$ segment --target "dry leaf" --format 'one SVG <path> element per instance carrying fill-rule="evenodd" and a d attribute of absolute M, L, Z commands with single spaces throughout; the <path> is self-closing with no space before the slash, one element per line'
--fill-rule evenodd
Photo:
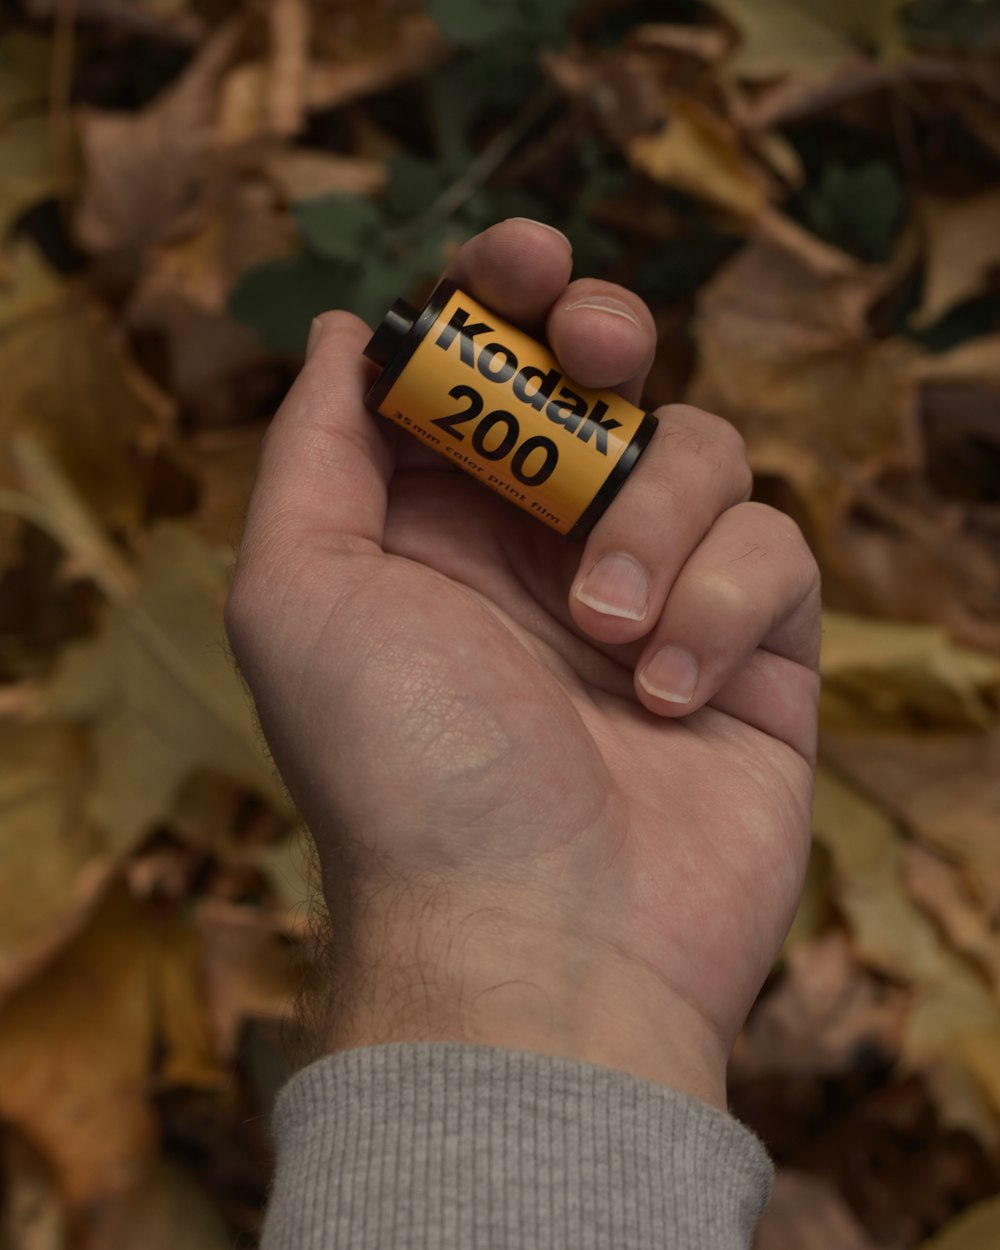
<path fill-rule="evenodd" d="M 93 1213 L 130 1190 L 143 1175 L 156 1147 L 156 1120 L 150 1099 L 162 1012 L 174 1010 L 164 1001 L 158 982 L 162 965 L 176 959 L 188 960 L 188 952 L 178 949 L 176 926 L 138 908 L 121 890 L 113 891 L 82 935 L 39 976 L 9 999 L 0 1017 L 0 1114 L 36 1144 L 53 1166 L 70 1205 Z M 206 1053 L 203 1023 L 199 1034 L 183 1042 L 200 1054 Z M 188 994 L 197 991 L 189 969 L 185 979 Z"/>
<path fill-rule="evenodd" d="M 0 1149 L 0 1162 L 4 1184 L 4 1200 L 0 1207 L 0 1246 L 5 1250 L 68 1250 L 68 1234 L 63 1203 L 50 1169 L 40 1155 L 20 1133 L 5 1131 Z"/>
<path fill-rule="evenodd" d="M 971 868 L 995 869 L 1000 863 L 1000 729 L 990 733 L 930 733 L 828 732 L 823 735 L 822 753 L 902 821 L 916 837 L 935 850 Z"/>
<path fill-rule="evenodd" d="M 866 1234 L 830 1182 L 818 1177 L 784 1168 L 778 1168 L 771 1198 L 757 1229 L 752 1250 L 880 1250 Z"/>
<path fill-rule="evenodd" d="M 198 906 L 197 923 L 203 941 L 205 981 L 207 985 L 212 1032 L 217 1053 L 226 1060 L 235 1057 L 241 1033 L 246 1023 L 253 1019 L 290 1020 L 303 985 L 303 972 L 295 952 L 283 936 L 275 919 L 258 909 L 238 906 L 219 900 L 206 899 Z"/>
<path fill-rule="evenodd" d="M 630 163 L 658 182 L 675 187 L 741 217 L 754 217 L 763 207 L 767 198 L 767 182 L 760 170 L 742 149 L 739 133 L 730 122 L 693 97 L 670 92 L 664 100 L 665 118 L 661 130 L 652 134 L 640 134 L 628 141 L 626 151 Z"/>
<path fill-rule="evenodd" d="M 902 864 L 903 881 L 909 895 L 937 921 L 952 947 L 980 966 L 1000 999 L 1000 936 L 994 930 L 991 918 L 975 895 L 965 874 L 948 861 L 918 845 L 912 844 L 905 847 Z"/>
<path fill-rule="evenodd" d="M 238 24 L 231 23 L 220 28 L 199 52 L 179 80 L 145 109 L 133 114 L 81 109 L 78 121 L 86 168 L 86 183 L 76 217 L 76 229 L 84 246 L 94 252 L 139 250 L 158 242 L 182 236 L 200 222 L 215 193 L 219 172 L 215 159 L 215 123 L 219 82 L 235 51 L 242 31 Z"/>
<path fill-rule="evenodd" d="M 436 26 L 422 14 L 399 19 L 386 28 L 393 36 L 390 43 L 371 54 L 339 59 L 313 59 L 304 67 L 302 81 L 298 86 L 304 107 L 311 112 L 326 111 L 388 89 L 425 74 L 448 59 L 451 49 Z M 272 68 L 263 60 L 244 62 L 230 70 L 223 82 L 217 120 L 217 136 L 221 144 L 231 146 L 270 134 L 270 123 L 268 102 Z"/>
<path fill-rule="evenodd" d="M 89 1250 L 174 1250 L 231 1250 L 234 1238 L 218 1211 L 202 1189 L 187 1172 L 174 1163 L 161 1159 L 103 1222 Z"/>
<path fill-rule="evenodd" d="M 363 157 L 353 157 L 302 148 L 279 148 L 268 154 L 263 161 L 264 170 L 288 203 L 329 194 L 340 194 L 373 197 L 383 193 L 387 183 L 386 167 L 384 161 Z"/>
<path fill-rule="evenodd" d="M 977 1204 L 956 1217 L 936 1236 L 922 1243 L 920 1250 L 994 1250 L 1000 1242 L 1000 1196 Z"/>
<path fill-rule="evenodd" d="M 730 64 L 733 74 L 752 79 L 768 79 L 787 75 L 811 81 L 825 81 L 844 71 L 861 58 L 863 45 L 891 45 L 894 40 L 894 18 L 906 0 L 711 0 L 712 6 L 732 20 L 742 36 Z"/>
<path fill-rule="evenodd" d="M 865 324 L 866 313 L 881 289 L 881 274 L 848 263 L 843 273 L 816 273 L 800 255 L 760 240 L 747 246 L 702 290 L 695 330 L 701 355 L 688 399 L 735 422 L 747 439 L 752 464 L 758 471 L 775 472 L 782 468 L 808 501 L 818 529 L 828 530 L 853 493 L 849 486 L 832 478 L 821 457 L 824 447 L 843 455 L 869 477 L 889 468 L 915 470 L 922 464 L 912 371 L 915 350 L 898 340 L 872 341 Z M 815 489 L 825 478 L 826 490 L 817 499 Z"/>
<path fill-rule="evenodd" d="M 155 446 L 171 412 L 170 404 L 135 367 L 107 313 L 72 284 L 58 288 L 53 278 L 44 276 L 44 267 L 26 251 L 18 251 L 14 280 L 23 286 L 0 293 L 0 370 L 4 382 L 0 403 L 0 486 L 19 483 L 19 470 L 11 458 L 16 434 L 27 432 L 48 451 L 95 514 L 110 528 L 129 530 L 137 526 L 143 502 L 143 481 L 137 470 L 143 454 Z M 4 305 L 10 299 L 15 315 L 5 316 Z"/>
<path fill-rule="evenodd" d="M 268 10 L 271 50 L 266 101 L 270 131 L 277 135 L 294 135 L 303 127 L 306 109 L 306 86 L 312 18 L 308 0 L 272 0 Z"/>
<path fill-rule="evenodd" d="M 836 931 L 819 938 L 802 940 L 788 951 L 781 981 L 755 1009 L 734 1050 L 733 1065 L 740 1078 L 770 1072 L 836 1074 L 850 1069 L 860 1052 L 874 1048 L 887 1056 L 897 1053 L 907 994 L 878 984 L 855 960 L 850 942 L 843 933 Z"/>
<path fill-rule="evenodd" d="M 927 259 L 922 304 L 910 320 L 915 327 L 922 328 L 932 325 L 957 305 L 983 292 L 992 273 L 1000 269 L 1000 190 L 991 190 L 976 196 L 952 200 L 926 198 L 919 209 L 926 241 Z"/>
<path fill-rule="evenodd" d="M 821 724 L 828 730 L 853 728 L 870 731 L 880 724 L 908 730 L 919 724 L 959 728 L 986 728 L 995 723 L 1000 702 L 1000 659 L 954 644 L 945 629 L 931 625 L 876 620 L 826 610 L 823 619 L 821 662 L 824 708 Z"/>
<path fill-rule="evenodd" d="M 106 609 L 99 634 L 92 640 L 71 646 L 62 654 L 49 688 L 49 715 L 89 725 L 96 775 L 89 802 L 90 814 L 113 848 L 124 851 L 135 846 L 157 822 L 168 819 L 180 785 L 197 770 L 215 771 L 243 783 L 281 808 L 285 801 L 262 750 L 248 699 L 227 650 L 221 616 L 231 555 L 211 552 L 184 525 L 164 523 L 152 530 L 144 544 L 137 588 L 131 599 Z"/>
<path fill-rule="evenodd" d="M 82 734 L 70 727 L 0 723 L 0 879 L 0 1001 L 44 964 L 54 951 L 72 937 L 86 919 L 111 873 L 112 861 L 82 812 L 86 785 L 86 752 Z"/>

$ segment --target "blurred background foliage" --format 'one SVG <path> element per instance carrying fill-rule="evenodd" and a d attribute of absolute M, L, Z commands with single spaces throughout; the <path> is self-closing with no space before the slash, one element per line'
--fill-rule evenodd
<path fill-rule="evenodd" d="M 312 316 L 339 305 L 374 323 L 397 296 L 422 299 L 464 239 L 506 216 L 538 217 L 570 236 L 576 270 L 633 286 L 650 302 L 661 336 L 646 402 L 690 401 L 725 414 L 745 434 L 760 497 L 800 522 L 822 566 L 827 608 L 815 850 L 800 915 L 733 1057 L 732 1107 L 766 1139 L 780 1170 L 756 1250 L 996 1250 L 1000 1237 L 1000 2 L 981 0 L 4 0 L 0 13 L 0 1249 L 18 1250 L 253 1247 L 271 1169 L 265 1117 L 296 1053 L 295 1003 L 316 981 L 309 856 L 227 654 L 220 616 L 261 435 L 297 369 Z"/>

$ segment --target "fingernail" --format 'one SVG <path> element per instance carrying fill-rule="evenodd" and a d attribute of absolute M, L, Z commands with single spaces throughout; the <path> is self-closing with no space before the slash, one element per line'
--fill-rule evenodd
<path fill-rule="evenodd" d="M 631 556 L 623 553 L 612 553 L 601 558 L 587 574 L 575 591 L 576 599 L 603 614 L 637 621 L 644 619 L 647 610 L 650 586 L 648 574 L 643 566 Z"/>
<path fill-rule="evenodd" d="M 322 319 L 319 317 L 315 317 L 311 324 L 304 356 L 308 359 L 310 355 L 317 345 L 322 335 Z"/>
<path fill-rule="evenodd" d="M 559 237 L 565 244 L 568 250 L 572 253 L 572 244 L 568 237 L 561 231 L 547 223 L 533 219 L 522 217 L 513 217 L 505 220 L 516 222 L 526 222 L 532 225 L 539 226 L 551 232 Z"/>
<path fill-rule="evenodd" d="M 623 302 L 610 297 L 600 296 L 590 296 L 563 307 L 564 312 L 580 309 L 592 309 L 627 319 L 637 327 L 641 328 L 641 323 L 631 309 Z"/>
<path fill-rule="evenodd" d="M 643 689 L 652 696 L 671 703 L 685 704 L 690 702 L 698 681 L 699 665 L 694 655 L 680 647 L 669 645 L 659 650 L 639 674 L 638 680 Z"/>

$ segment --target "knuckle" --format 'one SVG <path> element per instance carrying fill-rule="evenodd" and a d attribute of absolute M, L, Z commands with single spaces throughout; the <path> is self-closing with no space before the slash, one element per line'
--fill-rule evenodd
<path fill-rule="evenodd" d="M 741 505 L 745 517 L 749 519 L 752 532 L 747 535 L 748 540 L 781 556 L 796 571 L 796 577 L 807 589 L 819 585 L 820 571 L 818 563 L 799 525 L 790 515 L 770 505 L 753 501 Z"/>

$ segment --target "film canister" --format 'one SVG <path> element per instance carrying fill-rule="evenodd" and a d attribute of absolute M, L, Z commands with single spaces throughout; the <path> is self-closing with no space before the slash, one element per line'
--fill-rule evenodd
<path fill-rule="evenodd" d="M 657 420 L 611 391 L 597 391 L 577 385 L 563 374 L 553 354 L 534 339 L 498 317 L 447 280 L 440 281 L 421 311 L 401 300 L 395 302 L 365 348 L 364 355 L 382 368 L 366 397 L 367 407 L 393 420 L 488 487 L 571 539 L 584 536 L 613 500 L 655 431 Z"/>

